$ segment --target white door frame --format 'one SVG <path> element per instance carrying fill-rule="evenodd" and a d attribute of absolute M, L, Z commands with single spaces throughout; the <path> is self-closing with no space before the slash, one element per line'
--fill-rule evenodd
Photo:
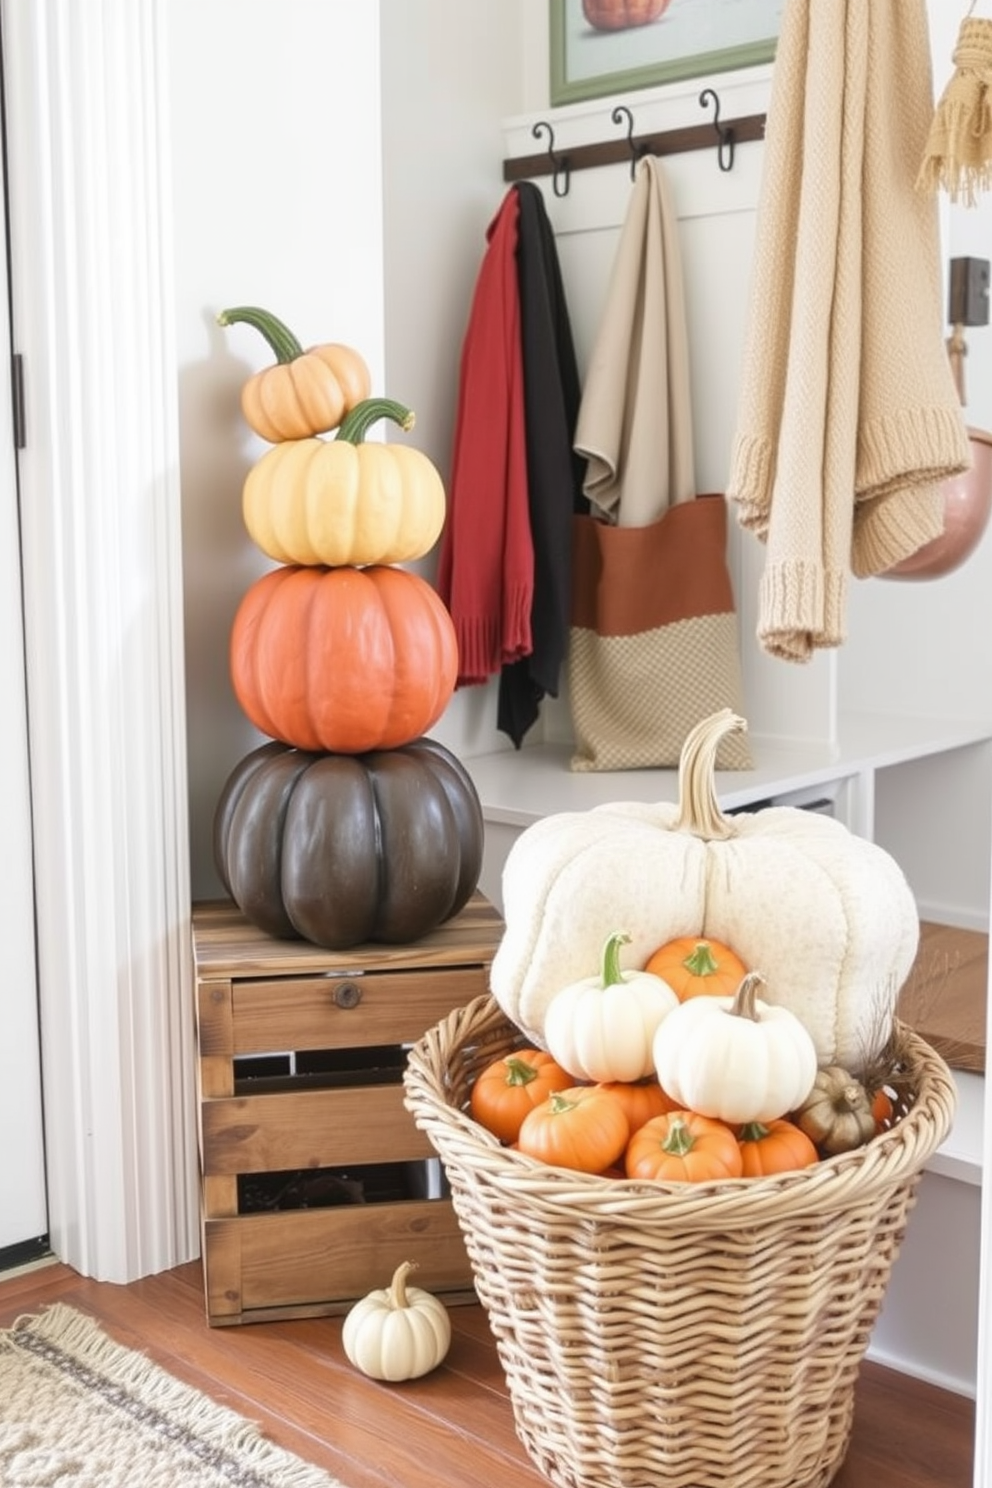
<path fill-rule="evenodd" d="M 48 1167 L 49 1228 L 54 1253 L 88 1276 L 123 1282 L 196 1256 L 199 1246 L 189 928 L 190 914 L 178 434 L 169 161 L 167 26 L 161 0 L 0 0 L 6 67 L 14 333 L 24 360 L 28 442 L 19 462 L 38 933 L 38 965 Z"/>
<path fill-rule="evenodd" d="M 4 948 L 4 984 L 0 1000 L 0 1148 L 3 1154 L 4 1203 L 0 1208 L 0 1251 L 14 1250 L 21 1259 L 39 1250 L 48 1228 L 46 1196 L 34 926 L 33 872 L 16 470 L 14 443 L 7 262 L 5 252 L 0 253 L 0 694 L 4 699 L 4 723 L 0 739 L 0 773 L 5 789 L 3 855 L 0 859 L 0 943 Z M 0 188 L 4 172 L 0 161 Z"/>

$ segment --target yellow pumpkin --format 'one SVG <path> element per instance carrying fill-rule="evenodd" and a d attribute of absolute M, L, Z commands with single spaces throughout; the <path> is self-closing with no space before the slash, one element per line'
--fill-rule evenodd
<path fill-rule="evenodd" d="M 413 427 L 414 413 L 390 399 L 367 399 L 349 412 L 332 440 L 312 438 L 279 442 L 250 469 L 243 491 L 243 518 L 250 536 L 262 551 L 279 563 L 331 567 L 403 563 L 427 555 L 440 534 L 445 518 L 445 494 L 441 477 L 430 459 L 418 449 L 397 444 L 364 442 L 368 428 L 385 416 L 407 430 Z"/>
<path fill-rule="evenodd" d="M 765 1001 L 794 1011 L 811 1033 L 819 1062 L 859 1068 L 883 1046 L 891 1031 L 896 997 L 914 962 L 920 930 L 915 899 L 898 864 L 880 847 L 853 834 L 837 820 L 789 806 L 724 816 L 718 807 L 714 777 L 716 748 L 726 732 L 746 728 L 744 720 L 725 709 L 700 723 L 686 738 L 680 763 L 678 804 L 625 802 L 548 816 L 523 831 L 507 856 L 502 879 L 505 930 L 491 969 L 491 987 L 497 1002 L 532 1042 L 542 1046 L 545 1014 L 555 990 L 585 975 L 608 934 L 621 923 L 630 935 L 628 964 L 643 967 L 656 947 L 681 935 L 697 935 L 733 946 L 745 965 L 762 969 Z"/>

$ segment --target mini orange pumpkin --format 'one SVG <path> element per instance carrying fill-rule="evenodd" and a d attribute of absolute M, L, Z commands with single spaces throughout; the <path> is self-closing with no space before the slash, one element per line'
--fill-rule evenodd
<path fill-rule="evenodd" d="M 451 616 L 432 587 L 415 573 L 386 565 L 363 568 L 287 566 L 270 571 L 248 589 L 236 613 L 230 640 L 230 670 L 237 701 L 251 722 L 265 734 L 303 750 L 355 754 L 404 746 L 428 732 L 444 711 L 454 691 L 458 662 L 457 641 Z"/>
<path fill-rule="evenodd" d="M 657 1080 L 648 1079 L 635 1082 L 601 1082 L 598 1087 L 613 1096 L 624 1108 L 631 1135 L 649 1120 L 678 1108 L 678 1104 L 668 1096 Z"/>
<path fill-rule="evenodd" d="M 625 1155 L 625 1170 L 628 1178 L 670 1182 L 715 1182 L 742 1176 L 743 1161 L 739 1143 L 733 1130 L 723 1122 L 681 1109 L 652 1119 L 630 1138 Z"/>
<path fill-rule="evenodd" d="M 612 1096 L 595 1086 L 578 1086 L 555 1092 L 523 1120 L 517 1145 L 521 1152 L 544 1163 L 593 1174 L 601 1174 L 621 1157 L 628 1140 L 629 1126 L 621 1104 Z"/>
<path fill-rule="evenodd" d="M 669 941 L 660 947 L 649 957 L 644 969 L 662 978 L 682 1001 L 701 995 L 733 996 L 748 969 L 734 951 L 720 941 L 702 936 L 682 936 Z"/>
<path fill-rule="evenodd" d="M 764 1123 L 754 1122 L 745 1124 L 738 1133 L 743 1165 L 743 1177 L 761 1177 L 802 1169 L 819 1161 L 819 1154 L 812 1140 L 797 1126 L 785 1117 Z"/>
<path fill-rule="evenodd" d="M 547 1051 L 525 1048 L 499 1058 L 483 1070 L 474 1083 L 470 1098 L 470 1112 L 474 1120 L 509 1145 L 517 1141 L 522 1122 L 531 1111 L 548 1099 L 552 1092 L 569 1088 L 573 1085 L 573 1077 L 559 1066 Z"/>

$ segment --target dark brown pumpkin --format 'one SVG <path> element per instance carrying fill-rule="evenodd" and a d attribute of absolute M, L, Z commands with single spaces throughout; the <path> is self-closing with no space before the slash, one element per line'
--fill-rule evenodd
<path fill-rule="evenodd" d="M 353 755 L 307 753 L 272 741 L 242 759 L 225 783 L 214 817 L 214 857 L 222 883 L 248 920 L 277 938 L 302 938 L 330 949 L 345 949 L 365 942 L 408 943 L 420 939 L 462 909 L 477 887 L 482 862 L 483 820 L 476 788 L 461 763 L 437 742 L 424 737 L 396 750 Z"/>

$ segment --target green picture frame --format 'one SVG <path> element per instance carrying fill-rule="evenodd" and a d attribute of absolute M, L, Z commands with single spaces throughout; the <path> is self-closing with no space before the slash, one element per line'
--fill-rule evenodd
<path fill-rule="evenodd" d="M 555 106 L 768 63 L 774 58 L 783 0 L 736 0 L 734 44 L 714 45 L 726 35 L 726 0 L 669 0 L 663 15 L 650 24 L 599 32 L 585 18 L 582 0 L 550 0 L 550 103 Z"/>

